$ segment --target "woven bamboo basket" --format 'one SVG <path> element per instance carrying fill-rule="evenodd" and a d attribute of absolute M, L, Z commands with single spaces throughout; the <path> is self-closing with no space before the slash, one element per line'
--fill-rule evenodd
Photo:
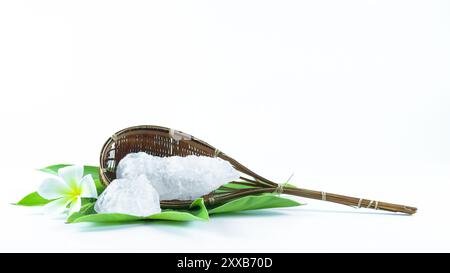
<path fill-rule="evenodd" d="M 143 125 L 124 129 L 112 135 L 103 146 L 100 155 L 100 180 L 106 187 L 115 179 L 117 163 L 129 153 L 142 152 L 161 157 L 197 155 L 201 156 L 218 157 L 231 163 L 234 168 L 241 173 L 241 179 L 230 183 L 249 186 L 240 189 L 224 187 L 203 197 L 207 207 L 213 207 L 240 197 L 265 193 L 278 193 L 331 202 L 361 208 L 367 208 L 409 214 L 413 214 L 418 210 L 414 207 L 389 203 L 369 199 L 359 198 L 319 191 L 305 189 L 283 184 L 278 184 L 259 175 L 224 153 L 207 143 L 201 140 L 183 132 L 160 126 Z M 188 200 L 161 200 L 161 208 L 187 208 L 193 202 Z"/>

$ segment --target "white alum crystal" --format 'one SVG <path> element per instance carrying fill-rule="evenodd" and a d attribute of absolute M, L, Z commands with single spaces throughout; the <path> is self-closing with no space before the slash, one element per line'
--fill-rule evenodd
<path fill-rule="evenodd" d="M 121 213 L 139 216 L 147 216 L 161 212 L 160 205 L 160 200 L 194 200 L 215 190 L 224 184 L 239 179 L 240 175 L 230 163 L 221 159 L 202 156 L 193 156 L 181 157 L 177 156 L 169 157 L 158 157 L 141 152 L 128 154 L 118 164 L 116 174 L 117 178 L 111 183 L 99 197 L 94 208 L 97 213 Z"/>
<path fill-rule="evenodd" d="M 198 156 L 192 155 L 184 157 L 175 156 L 169 157 L 159 157 L 150 155 L 143 152 L 127 154 L 118 164 L 116 174 L 117 178 L 122 179 L 126 178 L 131 180 L 143 174 L 153 186 L 159 194 L 160 200 L 170 200 L 174 199 L 183 200 L 193 200 L 209 193 L 215 190 L 226 183 L 239 179 L 240 175 L 232 166 L 229 162 L 218 158 L 214 158 L 203 156 Z"/>
<path fill-rule="evenodd" d="M 161 212 L 160 206 L 160 202 L 158 193 L 147 179 L 145 175 L 141 175 L 131 178 L 115 179 L 105 190 L 99 197 L 94 208 L 97 213 L 120 213 L 138 216 L 147 216 Z"/>

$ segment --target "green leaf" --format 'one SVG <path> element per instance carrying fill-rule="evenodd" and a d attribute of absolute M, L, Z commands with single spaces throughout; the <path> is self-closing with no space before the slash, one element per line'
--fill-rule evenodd
<path fill-rule="evenodd" d="M 16 203 L 12 203 L 15 205 L 28 206 L 42 206 L 54 200 L 48 200 L 42 197 L 37 193 L 39 192 L 34 192 L 29 194 Z M 91 203 L 96 201 L 96 199 L 92 198 L 82 198 L 81 200 L 83 205 L 87 204 L 91 204 Z"/>
<path fill-rule="evenodd" d="M 71 165 L 69 164 L 57 164 L 59 165 L 54 165 L 48 166 L 44 168 L 38 169 L 39 171 L 55 175 L 58 175 L 58 170 L 61 168 L 66 167 Z"/>
<path fill-rule="evenodd" d="M 244 189 L 254 188 L 253 186 L 238 184 L 234 183 L 233 181 L 222 186 L 213 192 L 217 193 L 215 194 L 225 193 L 233 190 Z"/>
<path fill-rule="evenodd" d="M 83 206 L 80 212 L 72 214 L 66 221 L 70 223 L 89 222 L 105 223 L 112 222 L 128 222 L 139 221 L 158 220 L 181 221 L 208 220 L 209 218 L 208 212 L 201 197 L 192 203 L 190 210 L 165 210 L 160 213 L 145 217 L 134 216 L 125 214 L 115 213 L 98 214 L 93 210 L 94 205 L 93 203 Z"/>
<path fill-rule="evenodd" d="M 15 205 L 28 206 L 41 206 L 46 204 L 52 201 L 53 200 L 48 200 L 40 196 L 37 192 L 34 192 L 29 194 L 20 200 L 19 202 L 15 203 Z"/>
<path fill-rule="evenodd" d="M 104 191 L 106 187 L 101 183 L 99 179 L 95 179 L 94 177 L 94 181 L 98 195 L 99 195 Z"/>
<path fill-rule="evenodd" d="M 73 165 L 71 164 L 56 164 L 58 165 L 54 165 L 48 166 L 44 168 L 38 169 L 40 171 L 55 175 L 58 175 L 58 171 L 59 169 L 65 167 Z M 99 178 L 99 167 L 96 166 L 84 165 L 84 175 L 91 174 L 95 180 Z"/>
<path fill-rule="evenodd" d="M 219 206 L 209 210 L 209 214 L 214 214 L 234 212 L 248 210 L 264 209 L 271 208 L 288 207 L 297 206 L 301 205 L 301 204 L 293 200 L 281 197 L 275 194 L 263 194 L 259 195 L 246 196 L 238 199 L 236 199 Z"/>
<path fill-rule="evenodd" d="M 94 209 L 95 202 L 91 203 L 88 203 L 81 206 L 80 211 L 73 213 L 72 215 L 68 217 L 67 222 L 71 222 L 76 219 L 83 216 L 87 215 L 94 214 L 96 213 Z"/>
<path fill-rule="evenodd" d="M 256 188 L 253 186 L 249 185 L 245 185 L 239 184 L 235 182 L 231 182 L 222 186 L 214 192 L 217 193 L 222 193 L 230 191 L 231 188 L 231 190 L 242 189 L 247 189 Z M 297 187 L 291 184 L 285 183 L 283 185 L 284 188 L 295 188 Z M 245 181 L 239 181 L 241 182 L 248 183 Z"/>
<path fill-rule="evenodd" d="M 97 191 L 99 195 L 104 191 L 105 187 L 100 181 L 99 174 L 99 167 L 96 166 L 84 165 L 84 175 L 88 175 L 88 174 L 92 175 L 93 178 L 96 186 Z M 65 167 L 73 165 L 71 164 L 56 164 L 58 165 L 54 165 L 48 166 L 44 168 L 39 169 L 39 172 L 40 171 L 54 175 L 58 175 L 58 171 L 59 169 Z"/>

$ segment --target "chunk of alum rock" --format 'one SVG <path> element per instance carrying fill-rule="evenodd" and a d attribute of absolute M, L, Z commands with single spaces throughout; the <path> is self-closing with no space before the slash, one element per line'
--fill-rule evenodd
<path fill-rule="evenodd" d="M 99 197 L 94 208 L 97 213 L 120 213 L 138 216 L 147 216 L 161 212 L 159 199 L 159 195 L 158 193 L 147 179 L 145 175 L 141 175 L 134 178 L 130 178 L 114 179 L 111 183 Z"/>
<path fill-rule="evenodd" d="M 184 157 L 175 156 L 169 157 L 159 157 L 150 155 L 143 152 L 129 154 L 120 161 L 117 167 L 116 177 L 121 178 L 132 178 L 144 174 L 159 194 L 161 200 L 193 200 L 209 193 L 217 189 L 221 186 L 229 182 L 239 179 L 240 175 L 229 162 L 218 158 L 192 155 Z"/>

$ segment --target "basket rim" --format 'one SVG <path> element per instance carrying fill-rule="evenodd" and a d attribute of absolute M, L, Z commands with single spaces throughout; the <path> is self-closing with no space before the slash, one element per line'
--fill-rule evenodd
<path fill-rule="evenodd" d="M 149 130 L 162 132 L 168 136 L 174 138 L 172 134 L 174 132 L 182 134 L 188 137 L 188 141 L 192 141 L 194 144 L 203 146 L 211 150 L 216 158 L 218 157 L 231 163 L 235 169 L 253 178 L 270 185 L 274 186 L 278 185 L 276 183 L 259 175 L 248 168 L 233 158 L 227 155 L 218 149 L 208 143 L 182 131 L 173 129 L 167 127 L 154 125 L 138 125 L 125 128 L 116 132 L 116 133 L 109 137 L 102 147 L 100 154 L 100 162 L 99 174 L 100 182 L 106 186 L 108 186 L 112 181 L 108 178 L 106 174 L 107 170 L 103 166 L 105 156 L 107 149 L 114 142 L 121 136 L 130 132 L 142 130 L 147 131 Z"/>
<path fill-rule="evenodd" d="M 108 171 L 103 167 L 105 155 L 108 149 L 117 139 L 125 134 L 131 133 L 135 131 L 158 131 L 169 135 L 170 137 L 171 129 L 175 132 L 183 134 L 189 136 L 189 140 L 201 145 L 205 146 L 210 149 L 215 151 L 215 155 L 219 156 L 223 153 L 210 144 L 182 131 L 173 129 L 168 127 L 153 125 L 138 125 L 134 126 L 130 126 L 120 130 L 113 134 L 106 140 L 101 149 L 99 161 L 100 164 L 99 173 L 100 182 L 106 186 L 111 182 L 105 173 Z"/>

